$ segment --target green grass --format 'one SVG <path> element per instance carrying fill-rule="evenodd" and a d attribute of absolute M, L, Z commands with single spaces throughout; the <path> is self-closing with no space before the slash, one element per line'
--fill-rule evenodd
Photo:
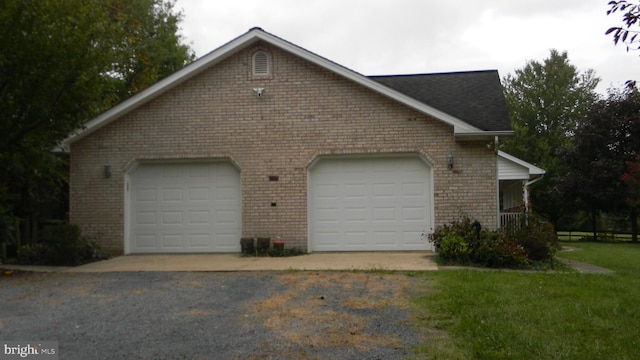
<path fill-rule="evenodd" d="M 640 353 L 640 245 L 630 244 L 572 243 L 568 245 L 582 249 L 574 252 L 559 252 L 559 256 L 587 262 L 617 271 L 612 275 L 579 274 L 575 272 L 561 273 L 532 273 L 501 271 L 477 271 L 471 270 L 441 271 L 424 274 L 424 289 L 414 300 L 414 314 L 427 335 L 426 342 L 415 349 L 418 358 L 442 359 L 636 359 Z"/>

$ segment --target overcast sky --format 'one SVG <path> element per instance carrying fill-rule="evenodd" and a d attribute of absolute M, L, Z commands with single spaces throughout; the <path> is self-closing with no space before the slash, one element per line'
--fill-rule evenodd
<path fill-rule="evenodd" d="M 548 57 L 550 48 L 568 52 L 570 62 L 580 70 L 593 69 L 601 80 L 598 91 L 604 94 L 609 87 L 623 87 L 625 80 L 640 79 L 640 53 L 626 50 L 625 46 L 614 46 L 612 38 L 603 34 L 609 27 L 621 25 L 621 15 L 606 16 L 608 0 L 369 0 L 177 0 L 175 8 L 183 12 L 182 35 L 199 57 L 243 34 L 255 26 L 315 53 L 365 75 L 412 74 L 497 69 L 502 77 L 522 67 L 530 60 L 541 61 Z"/>

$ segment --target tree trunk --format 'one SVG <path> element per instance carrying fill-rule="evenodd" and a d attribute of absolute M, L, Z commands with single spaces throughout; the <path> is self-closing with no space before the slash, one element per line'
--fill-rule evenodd
<path fill-rule="evenodd" d="M 638 242 L 637 233 L 638 233 L 637 210 L 635 207 L 632 207 L 630 216 L 631 218 L 631 225 L 632 239 L 631 241 L 635 243 Z"/>

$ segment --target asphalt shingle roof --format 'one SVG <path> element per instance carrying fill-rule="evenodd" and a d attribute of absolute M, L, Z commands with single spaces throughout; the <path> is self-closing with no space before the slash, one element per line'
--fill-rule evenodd
<path fill-rule="evenodd" d="M 383 76 L 368 76 L 373 80 L 466 122 L 473 126 L 485 131 L 507 131 L 512 130 L 505 98 L 499 76 L 496 70 L 447 73 Z"/>

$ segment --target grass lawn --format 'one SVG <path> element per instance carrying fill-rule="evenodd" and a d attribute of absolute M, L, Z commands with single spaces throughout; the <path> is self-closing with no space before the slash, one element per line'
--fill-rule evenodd
<path fill-rule="evenodd" d="M 444 359 L 640 359 L 640 245 L 625 243 L 606 244 L 602 243 L 564 243 L 581 250 L 570 252 L 559 252 L 558 256 L 586 262 L 617 271 L 612 275 L 580 274 L 576 272 L 554 273 L 528 273 L 505 271 L 486 271 L 464 270 L 441 271 L 424 274 L 425 287 L 413 298 L 414 312 L 428 340 L 415 349 L 418 358 Z"/>

